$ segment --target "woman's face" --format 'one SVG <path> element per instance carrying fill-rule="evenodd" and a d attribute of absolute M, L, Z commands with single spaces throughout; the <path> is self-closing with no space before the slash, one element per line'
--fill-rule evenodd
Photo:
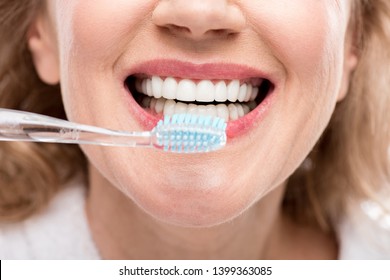
<path fill-rule="evenodd" d="M 356 59 L 350 48 L 347 33 L 351 5 L 349 0 L 280 0 L 276 1 L 254 0 L 229 1 L 221 0 L 188 1 L 182 0 L 119 0 L 115 1 L 103 0 L 53 0 L 48 3 L 48 17 L 30 38 L 30 44 L 37 70 L 43 80 L 52 83 L 60 81 L 66 113 L 71 121 L 120 130 L 150 130 L 163 115 L 186 111 L 193 113 L 219 115 L 228 121 L 228 142 L 225 148 L 216 152 L 196 155 L 166 153 L 158 150 L 88 146 L 82 147 L 90 162 L 111 184 L 122 191 L 140 207 L 159 220 L 183 226 L 210 226 L 230 220 L 239 215 L 269 192 L 281 185 L 303 161 L 327 125 L 337 102 L 345 95 L 350 74 Z"/>

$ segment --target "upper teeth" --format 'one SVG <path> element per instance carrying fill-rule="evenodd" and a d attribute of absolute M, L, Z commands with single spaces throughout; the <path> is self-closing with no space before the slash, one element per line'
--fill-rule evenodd
<path fill-rule="evenodd" d="M 167 77 L 164 79 L 158 76 L 153 76 L 150 78 L 136 80 L 136 90 L 149 96 L 157 98 L 175 99 L 179 101 L 190 102 L 198 101 L 199 102 L 224 102 L 228 101 L 233 102 L 247 102 L 255 100 L 259 92 L 259 88 L 247 83 L 240 84 L 240 80 L 233 80 L 227 83 L 224 81 L 219 81 L 215 83 L 210 80 L 201 80 L 197 82 L 187 79 L 183 79 L 178 81 L 172 77 Z"/>

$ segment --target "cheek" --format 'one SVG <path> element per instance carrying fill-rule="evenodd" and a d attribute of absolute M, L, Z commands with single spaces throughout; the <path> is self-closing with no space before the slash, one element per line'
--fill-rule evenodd
<path fill-rule="evenodd" d="M 283 100 L 278 105 L 280 111 L 289 116 L 288 118 L 278 115 L 279 122 L 286 130 L 290 126 L 283 126 L 283 123 L 291 124 L 292 130 L 288 135 L 293 136 L 297 143 L 301 143 L 302 147 L 297 146 L 291 149 L 292 153 L 291 159 L 302 158 L 302 150 L 309 150 L 327 125 L 334 109 L 341 86 L 344 57 L 344 40 L 348 18 L 348 13 L 340 10 L 328 1 L 312 1 L 308 0 L 296 1 L 282 1 L 273 2 L 258 8 L 256 13 L 251 14 L 251 18 L 259 33 L 263 35 L 274 55 L 282 64 L 286 73 L 282 91 L 284 95 Z"/>
<path fill-rule="evenodd" d="M 86 1 L 70 1 L 74 4 L 64 4 L 65 8 L 61 13 L 66 16 L 68 25 L 64 33 L 65 44 L 71 44 L 71 52 L 78 54 L 82 54 L 84 59 L 99 59 L 103 58 L 110 53 L 117 53 L 113 50 L 124 48 L 134 34 L 134 29 L 146 19 L 152 8 L 155 1 L 142 1 L 138 0 L 132 1 L 116 0 L 114 5 L 111 1 L 94 1 L 88 0 Z M 58 26 L 65 26 L 61 21 Z M 64 55 L 69 52 L 65 51 Z"/>
<path fill-rule="evenodd" d="M 117 0 L 114 6 L 111 1 L 104 0 L 96 1 L 87 0 L 83 1 L 76 0 L 64 1 L 57 0 L 52 6 L 55 17 L 59 45 L 61 72 L 61 83 L 64 104 L 68 117 L 72 120 L 91 124 L 95 123 L 91 119 L 98 108 L 105 108 L 107 104 L 113 103 L 112 94 L 113 88 L 119 92 L 122 84 L 113 80 L 112 70 L 116 61 L 136 33 L 137 27 L 145 19 L 152 9 L 154 1 L 125 1 Z M 131 10 L 131 16 L 128 15 Z"/>
<path fill-rule="evenodd" d="M 286 73 L 285 78 L 279 92 L 282 96 L 275 106 L 274 127 L 278 127 L 281 136 L 276 144 L 277 148 L 271 153 L 281 155 L 277 149 L 281 147 L 290 152 L 284 156 L 284 171 L 293 171 L 312 148 L 324 130 L 333 112 L 341 85 L 344 57 L 344 40 L 348 18 L 348 12 L 342 12 L 333 4 L 329 1 L 313 1 L 309 0 L 293 1 L 281 1 L 270 2 L 261 1 L 248 3 L 247 9 L 249 14 L 248 20 L 254 25 L 262 44 L 266 44 L 271 51 L 273 56 L 279 60 Z M 279 132 L 274 129 L 274 136 Z M 277 162 L 274 166 L 280 166 Z M 286 172 L 282 174 L 290 175 Z"/>
<path fill-rule="evenodd" d="M 255 26 L 257 31 L 261 35 L 272 50 L 274 56 L 282 62 L 286 69 L 287 74 L 298 76 L 299 79 L 304 80 L 308 77 L 329 75 L 333 67 L 334 61 L 340 60 L 343 40 L 344 32 L 346 25 L 346 17 L 339 10 L 334 3 L 330 4 L 330 1 L 310 1 L 312 0 L 292 1 L 283 0 L 281 1 L 275 1 L 265 4 L 261 1 L 254 3 L 248 3 L 248 18 Z"/>

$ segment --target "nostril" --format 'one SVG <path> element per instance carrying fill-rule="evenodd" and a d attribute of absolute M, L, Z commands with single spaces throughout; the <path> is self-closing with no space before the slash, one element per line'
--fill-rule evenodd
<path fill-rule="evenodd" d="M 205 34 L 205 35 L 209 35 L 215 37 L 225 37 L 236 34 L 237 32 L 233 30 L 229 29 L 211 29 L 213 30 L 208 30 Z"/>
<path fill-rule="evenodd" d="M 190 28 L 183 26 L 181 26 L 173 24 L 166 24 L 164 27 L 169 30 L 173 33 L 189 33 L 190 35 L 191 31 Z"/>
<path fill-rule="evenodd" d="M 225 29 L 213 29 L 207 30 L 203 33 L 197 33 L 193 32 L 190 28 L 173 24 L 168 24 L 162 27 L 162 28 L 166 30 L 172 34 L 196 38 L 201 38 L 203 37 L 205 39 L 210 37 L 221 38 L 227 37 L 231 35 L 238 33 L 233 30 Z"/>

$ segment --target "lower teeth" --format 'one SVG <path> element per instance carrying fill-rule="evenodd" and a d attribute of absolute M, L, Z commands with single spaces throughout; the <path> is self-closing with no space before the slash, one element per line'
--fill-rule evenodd
<path fill-rule="evenodd" d="M 256 101 L 252 101 L 247 103 L 233 103 L 227 104 L 223 103 L 215 105 L 211 104 L 207 105 L 203 105 L 189 104 L 181 102 L 176 102 L 173 100 L 168 100 L 164 98 L 160 98 L 158 99 L 144 96 L 140 103 L 143 108 L 151 110 L 154 113 L 160 115 L 168 115 L 190 113 L 188 114 L 204 115 L 213 116 L 222 118 L 226 121 L 233 121 L 244 116 L 254 109 L 257 105 Z"/>

